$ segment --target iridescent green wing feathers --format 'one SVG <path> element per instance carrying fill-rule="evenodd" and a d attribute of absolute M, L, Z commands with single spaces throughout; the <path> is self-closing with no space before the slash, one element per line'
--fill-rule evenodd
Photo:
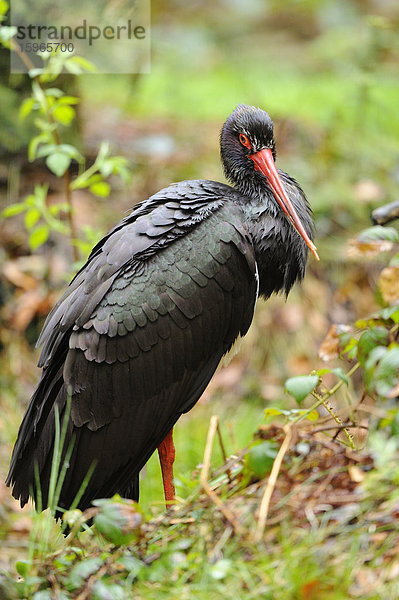
<path fill-rule="evenodd" d="M 215 183 L 207 199 L 202 186 L 199 192 L 202 200 L 193 198 L 193 188 L 203 182 L 186 182 L 190 188 L 190 200 L 157 198 L 173 193 L 173 186 L 159 193 L 138 209 L 141 214 L 129 217 L 95 248 L 88 262 L 49 316 L 41 337 L 44 344 L 41 361 L 45 365 L 44 374 L 25 417 L 14 453 L 8 482 L 15 482 L 14 495 L 26 501 L 30 482 L 34 487 L 33 464 L 37 460 L 43 481 L 47 481 L 52 449 L 39 441 L 52 439 L 54 403 L 63 413 L 68 391 L 72 396 L 72 411 L 68 435 L 76 437 L 60 505 L 68 507 L 94 459 L 100 464 L 80 504 L 83 508 L 95 497 L 119 493 L 136 497 L 138 487 L 134 485 L 139 471 L 182 413 L 190 409 L 202 393 L 222 358 L 238 336 L 245 334 L 251 322 L 257 294 L 256 270 L 253 249 L 244 227 L 240 208 L 228 198 L 231 188 Z"/>

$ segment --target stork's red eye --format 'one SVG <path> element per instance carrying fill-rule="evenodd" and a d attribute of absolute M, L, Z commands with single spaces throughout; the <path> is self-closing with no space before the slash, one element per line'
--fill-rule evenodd
<path fill-rule="evenodd" d="M 239 140 L 242 145 L 247 148 L 250 149 L 252 148 L 251 143 L 249 139 L 245 134 L 241 133 L 239 136 Z"/>

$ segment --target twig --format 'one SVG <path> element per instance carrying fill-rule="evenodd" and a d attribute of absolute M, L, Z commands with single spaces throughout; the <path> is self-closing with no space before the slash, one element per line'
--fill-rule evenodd
<path fill-rule="evenodd" d="M 355 424 L 351 425 L 336 425 L 321 427 L 317 429 L 313 429 L 312 431 L 312 435 L 316 433 L 323 432 L 331 430 L 336 430 L 341 431 L 346 428 L 347 429 L 363 429 L 368 431 L 369 427 L 362 425 Z"/>
<path fill-rule="evenodd" d="M 225 545 L 229 539 L 233 531 L 232 527 L 228 526 L 223 532 L 213 549 L 209 554 L 210 561 L 211 563 L 215 562 L 220 558 L 222 558 L 222 550 Z"/>
<path fill-rule="evenodd" d="M 218 438 L 222 454 L 224 462 L 228 461 L 227 460 L 227 455 L 225 450 L 224 443 L 222 438 L 220 426 L 218 421 L 217 426 L 217 430 Z"/>
<path fill-rule="evenodd" d="M 230 420 L 227 424 L 228 432 L 230 439 L 231 445 L 235 454 L 239 454 L 239 447 L 238 447 L 236 442 L 233 424 L 232 424 Z"/>
<path fill-rule="evenodd" d="M 68 535 L 68 539 L 70 543 L 74 538 L 75 538 L 83 524 L 94 517 L 99 511 L 98 507 L 95 507 L 88 509 L 83 513 L 82 513 L 72 526 L 70 533 Z"/>
<path fill-rule="evenodd" d="M 82 586 L 84 586 L 83 589 L 79 595 L 75 597 L 78 600 L 89 600 L 92 596 L 91 591 L 92 593 L 92 588 L 95 582 L 101 580 L 102 576 L 106 574 L 109 567 L 108 563 L 106 561 L 99 569 L 99 570 L 90 576 L 87 580 L 83 582 Z"/>
<path fill-rule="evenodd" d="M 29 56 L 22 50 L 19 44 L 12 39 L 10 41 L 10 49 L 16 53 L 29 71 L 35 68 L 35 67 L 34 63 L 30 60 Z M 34 79 L 38 80 L 38 75 L 33 78 Z"/>
<path fill-rule="evenodd" d="M 338 427 L 342 428 L 342 430 L 346 436 L 349 442 L 350 447 L 354 450 L 356 449 L 355 445 L 353 441 L 353 437 L 351 433 L 348 429 L 343 423 L 340 417 L 336 414 L 334 409 L 326 399 L 323 403 L 324 407 L 336 423 Z M 337 430 L 337 432 L 334 438 L 337 438 L 340 431 L 341 430 Z M 316 394 L 313 395 L 317 396 Z"/>
<path fill-rule="evenodd" d="M 217 425 L 217 430 L 218 438 L 223 458 L 224 463 L 226 466 L 227 460 L 227 456 L 222 436 L 219 421 Z M 228 479 L 228 480 L 230 484 L 232 480 L 231 475 L 231 471 L 229 467 L 226 468 L 226 472 Z"/>
<path fill-rule="evenodd" d="M 292 424 L 284 426 L 285 433 L 285 437 L 276 457 L 274 461 L 273 465 L 260 505 L 257 529 L 255 533 L 255 541 L 260 542 L 263 536 L 268 514 L 270 502 L 278 477 L 284 457 L 290 446 L 292 438 Z"/>
<path fill-rule="evenodd" d="M 70 172 L 68 167 L 63 176 L 65 192 L 66 199 L 68 207 L 68 219 L 70 230 L 70 235 L 72 242 L 72 249 L 74 261 L 77 262 L 79 259 L 79 252 L 78 248 L 74 242 L 78 239 L 75 223 L 73 216 L 72 192 L 70 185 Z"/>
<path fill-rule="evenodd" d="M 218 507 L 225 517 L 231 524 L 236 532 L 242 534 L 244 530 L 233 514 L 228 508 L 224 506 L 222 502 L 215 492 L 211 488 L 208 482 L 208 478 L 210 467 L 212 449 L 218 426 L 218 415 L 213 415 L 210 420 L 203 460 L 203 464 L 200 476 L 200 482 L 205 492 L 216 506 Z"/>

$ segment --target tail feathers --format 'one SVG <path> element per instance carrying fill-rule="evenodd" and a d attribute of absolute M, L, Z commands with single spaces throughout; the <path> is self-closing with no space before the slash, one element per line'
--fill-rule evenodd
<path fill-rule="evenodd" d="M 9 472 L 6 480 L 6 484 L 13 487 L 12 493 L 15 498 L 20 500 L 21 506 L 25 505 L 29 498 L 30 492 L 35 489 L 35 464 L 37 464 L 40 472 L 52 450 L 54 435 L 54 417 L 49 419 L 50 413 L 54 414 L 54 404 L 58 403 L 61 414 L 66 398 L 62 375 L 62 366 L 58 365 L 43 372 L 37 388 L 32 397 L 20 427 L 11 460 Z M 52 430 L 43 435 L 43 430 L 47 427 L 52 427 Z"/>
<path fill-rule="evenodd" d="M 12 494 L 24 506 L 32 495 L 37 508 L 47 508 L 49 500 L 49 490 L 54 450 L 55 426 L 55 406 L 58 407 L 59 420 L 62 428 L 67 401 L 66 387 L 63 380 L 62 363 L 57 370 L 50 367 L 44 371 L 35 393 L 32 397 L 20 428 L 12 457 L 6 484 L 12 487 Z M 71 418 L 68 424 L 64 445 L 61 454 L 60 466 L 62 466 L 68 448 L 72 443 L 72 454 L 69 460 L 69 465 L 58 502 L 59 507 L 68 510 L 74 501 L 91 463 L 84 459 L 88 450 L 86 437 L 88 433 L 85 427 L 75 427 Z M 124 497 L 139 501 L 139 475 L 130 473 L 118 478 L 111 477 L 107 480 L 97 479 L 95 470 L 79 502 L 78 506 L 82 511 L 91 506 L 91 502 L 94 497 L 107 497 L 117 493 Z M 39 485 L 36 479 L 39 474 Z"/>
<path fill-rule="evenodd" d="M 133 500 L 137 502 L 139 501 L 139 476 L 137 476 L 130 481 L 130 485 L 123 490 L 121 490 L 120 494 L 122 497 L 127 498 Z"/>

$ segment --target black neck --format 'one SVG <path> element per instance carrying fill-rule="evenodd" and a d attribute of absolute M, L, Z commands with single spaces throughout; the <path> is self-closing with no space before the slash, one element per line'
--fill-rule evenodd
<path fill-rule="evenodd" d="M 294 284 L 296 280 L 303 280 L 308 253 L 308 249 L 305 242 L 288 220 L 277 203 L 266 181 L 264 179 L 249 190 L 247 202 L 243 199 L 241 204 L 253 243 L 259 272 L 259 294 L 266 298 L 272 294 L 282 291 L 287 295 Z M 278 171 L 288 194 L 310 238 L 313 239 L 313 223 L 311 211 L 303 192 L 297 183 L 284 172 Z M 235 186 L 243 194 L 242 187 Z"/>

